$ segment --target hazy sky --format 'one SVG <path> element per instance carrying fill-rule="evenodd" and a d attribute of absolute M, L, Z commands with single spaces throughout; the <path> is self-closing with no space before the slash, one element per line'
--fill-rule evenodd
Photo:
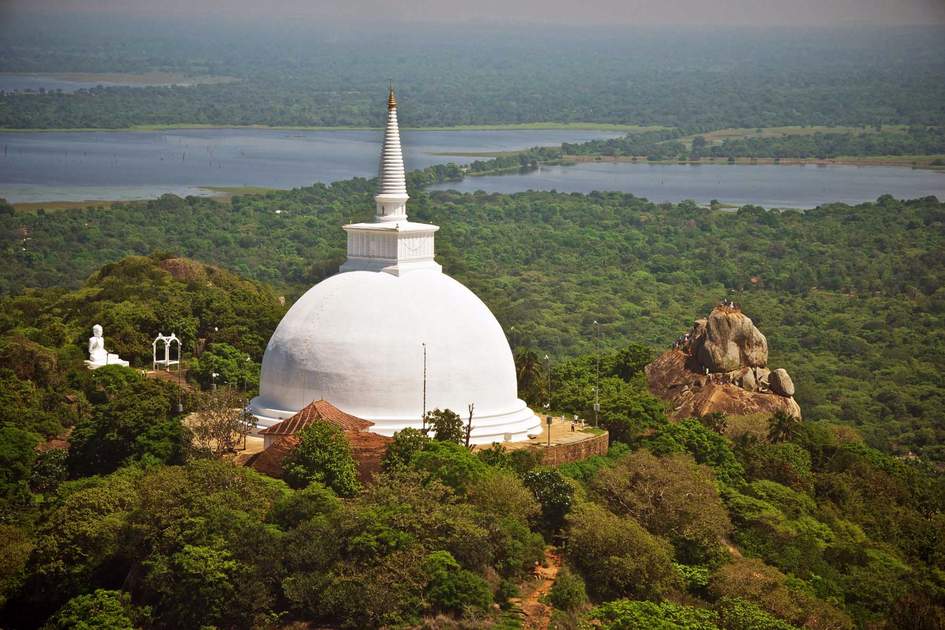
<path fill-rule="evenodd" d="M 110 13 L 128 15 L 222 16 L 251 19 L 274 15 L 285 18 L 301 19 L 355 21 L 386 19 L 432 21 L 488 21 L 545 22 L 567 24 L 687 25 L 833 25 L 858 24 L 945 24 L 945 0 L 267 0 L 0 0 L 0 13 L 29 9 Z"/>

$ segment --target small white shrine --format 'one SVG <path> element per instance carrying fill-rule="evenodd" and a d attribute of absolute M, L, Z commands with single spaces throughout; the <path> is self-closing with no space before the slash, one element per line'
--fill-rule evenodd
<path fill-rule="evenodd" d="M 180 365 L 181 349 L 181 344 L 180 339 L 176 337 L 176 333 L 166 336 L 161 333 L 152 342 L 153 358 L 153 364 L 152 369 L 157 370 L 159 365 L 163 370 L 169 370 L 172 365 Z M 160 358 L 158 344 L 163 344 L 162 358 Z M 174 343 L 177 344 L 176 354 L 172 352 Z"/>
<path fill-rule="evenodd" d="M 89 338 L 89 359 L 84 362 L 89 369 L 95 369 L 107 365 L 119 365 L 125 367 L 129 367 L 129 362 L 121 359 L 118 354 L 110 353 L 106 350 L 104 341 L 102 325 L 97 324 L 92 327 L 93 336 Z"/>

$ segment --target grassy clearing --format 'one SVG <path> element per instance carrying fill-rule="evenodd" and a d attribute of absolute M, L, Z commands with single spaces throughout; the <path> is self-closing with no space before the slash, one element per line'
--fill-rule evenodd
<path fill-rule="evenodd" d="M 863 166 L 889 166 L 908 167 L 945 172 L 945 156 L 941 155 L 877 156 L 841 156 L 826 159 L 808 158 L 736 158 L 734 162 L 729 162 L 727 158 L 720 158 L 707 157 L 700 160 L 648 160 L 646 156 L 602 156 L 584 155 L 572 156 L 564 156 L 568 161 L 581 162 L 634 162 L 650 164 L 668 164 L 691 165 L 709 164 L 722 165 L 728 164 L 751 165 L 806 165 L 821 166 L 840 165 Z"/>
<path fill-rule="evenodd" d="M 33 213 L 37 212 L 41 209 L 47 212 L 55 212 L 72 209 L 91 207 L 103 207 L 108 208 L 117 203 L 129 203 L 129 201 L 87 200 L 80 201 L 58 201 L 36 202 L 24 202 L 11 204 L 18 213 Z"/>
<path fill-rule="evenodd" d="M 786 135 L 812 135 L 818 133 L 879 133 L 874 127 L 823 126 L 784 126 L 782 127 L 756 128 L 728 128 L 684 137 L 679 140 L 690 145 L 695 135 L 701 135 L 710 143 L 719 143 L 727 139 L 764 138 L 780 137 Z M 907 126 L 901 125 L 884 125 L 882 131 L 905 130 Z"/>

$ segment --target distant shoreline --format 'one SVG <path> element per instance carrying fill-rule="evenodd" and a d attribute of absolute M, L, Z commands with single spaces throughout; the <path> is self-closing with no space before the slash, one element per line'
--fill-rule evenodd
<path fill-rule="evenodd" d="M 88 132 L 143 132 L 200 129 L 255 129 L 281 131 L 380 131 L 383 127 L 359 126 L 290 126 L 244 125 L 194 124 L 180 123 L 173 124 L 135 125 L 119 128 L 0 128 L 0 132 L 21 133 Z M 494 131 L 537 130 L 627 131 L 656 130 L 666 128 L 659 126 L 646 126 L 603 123 L 567 123 L 538 122 L 534 123 L 521 123 L 420 127 L 401 127 L 401 131 Z"/>

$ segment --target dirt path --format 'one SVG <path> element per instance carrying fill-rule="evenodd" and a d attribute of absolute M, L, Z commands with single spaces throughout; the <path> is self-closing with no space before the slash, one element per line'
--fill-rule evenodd
<path fill-rule="evenodd" d="M 559 553 L 553 548 L 549 547 L 545 552 L 545 561 L 546 567 L 537 567 L 535 576 L 541 580 L 535 589 L 519 602 L 524 618 L 522 626 L 524 630 L 547 630 L 550 623 L 552 607 L 539 600 L 549 592 L 554 583 L 560 567 L 561 561 Z"/>

